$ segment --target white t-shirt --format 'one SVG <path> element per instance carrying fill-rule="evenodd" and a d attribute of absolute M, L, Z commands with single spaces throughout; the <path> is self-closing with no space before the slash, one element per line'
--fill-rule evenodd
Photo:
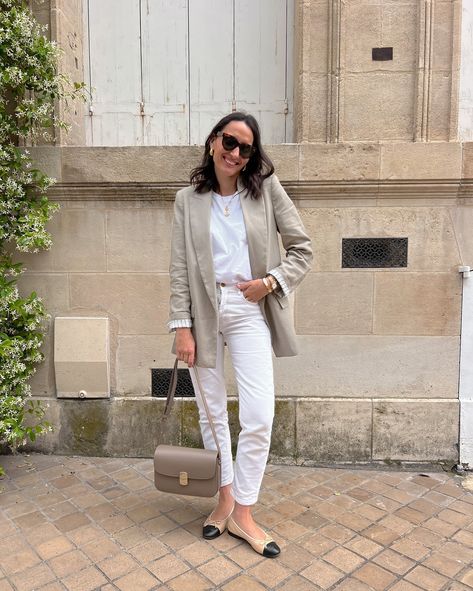
<path fill-rule="evenodd" d="M 211 233 L 211 241 L 215 274 L 217 283 L 223 282 L 233 284 L 252 279 L 246 230 L 240 199 L 238 192 L 231 196 L 221 196 L 213 191 L 212 196 L 211 219 L 210 229 Z M 225 215 L 225 207 L 228 207 L 229 215 Z"/>

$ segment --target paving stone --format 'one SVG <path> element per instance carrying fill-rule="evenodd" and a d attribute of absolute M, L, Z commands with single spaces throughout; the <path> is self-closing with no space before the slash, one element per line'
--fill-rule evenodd
<path fill-rule="evenodd" d="M 58 578 L 62 579 L 66 577 L 91 565 L 90 561 L 80 550 L 74 550 L 51 559 L 47 562 Z"/>
<path fill-rule="evenodd" d="M 168 582 L 168 587 L 174 591 L 208 591 L 212 588 L 208 580 L 203 577 L 197 573 L 193 571 L 190 571 L 178 576 L 174 579 Z"/>
<path fill-rule="evenodd" d="M 140 568 L 115 581 L 115 585 L 122 591 L 135 591 L 138 589 L 141 591 L 147 591 L 157 585 L 159 581 L 143 568 Z"/>
<path fill-rule="evenodd" d="M 406 575 L 405 579 L 429 591 L 439 591 L 448 582 L 447 578 L 421 565 L 418 565 Z"/>
<path fill-rule="evenodd" d="M 107 583 L 107 581 L 103 574 L 94 566 L 85 569 L 71 575 L 62 581 L 69 591 L 91 591 Z"/>
<path fill-rule="evenodd" d="M 65 532 L 69 532 L 82 526 L 90 523 L 88 516 L 80 512 L 76 512 L 64 516 L 55 521 L 54 524 L 60 531 Z"/>
<path fill-rule="evenodd" d="M 162 557 L 148 564 L 147 569 L 153 573 L 160 581 L 165 582 L 186 571 L 190 568 L 177 557 L 170 554 Z"/>
<path fill-rule="evenodd" d="M 415 565 L 414 561 L 389 549 L 387 549 L 376 556 L 373 560 L 376 564 L 397 575 L 403 575 Z"/>
<path fill-rule="evenodd" d="M 353 574 L 354 577 L 360 580 L 376 591 L 381 591 L 385 589 L 395 581 L 395 576 L 384 569 L 374 564 L 366 564 Z"/>
<path fill-rule="evenodd" d="M 339 547 L 323 555 L 323 559 L 345 573 L 350 573 L 364 563 L 364 559 L 353 552 L 344 548 Z"/>
<path fill-rule="evenodd" d="M 301 575 L 305 577 L 316 585 L 323 589 L 327 589 L 333 585 L 344 577 L 344 573 L 319 559 L 317 559 L 309 566 L 301 571 Z"/>
<path fill-rule="evenodd" d="M 456 575 L 464 566 L 464 565 L 461 561 L 450 558 L 440 553 L 434 553 L 424 560 L 422 564 L 430 569 L 443 575 L 448 577 L 452 577 Z"/>
<path fill-rule="evenodd" d="M 223 556 L 219 556 L 207 561 L 204 565 L 199 566 L 198 571 L 201 573 L 215 585 L 220 585 L 240 572 L 240 569 L 234 562 Z"/>
<path fill-rule="evenodd" d="M 250 577 L 244 574 L 242 574 L 230 582 L 226 584 L 222 587 L 222 591 L 264 591 L 266 588 L 261 584 Z"/>

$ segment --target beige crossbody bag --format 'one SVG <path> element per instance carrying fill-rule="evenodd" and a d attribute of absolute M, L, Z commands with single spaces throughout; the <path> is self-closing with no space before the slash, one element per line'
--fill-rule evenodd
<path fill-rule="evenodd" d="M 156 488 L 161 491 L 186 495 L 205 497 L 211 497 L 215 495 L 220 487 L 221 475 L 221 452 L 212 420 L 196 366 L 195 373 L 198 386 L 216 445 L 217 450 L 193 448 L 161 444 L 157 446 L 154 456 L 154 479 Z M 177 373 L 178 360 L 176 359 L 172 373 L 163 417 L 163 422 L 169 416 L 172 406 L 177 383 Z"/>

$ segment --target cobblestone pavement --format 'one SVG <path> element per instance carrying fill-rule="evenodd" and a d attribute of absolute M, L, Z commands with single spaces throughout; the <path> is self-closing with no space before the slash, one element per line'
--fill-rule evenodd
<path fill-rule="evenodd" d="M 282 549 L 277 559 L 262 558 L 244 542 L 224 534 L 212 542 L 201 539 L 202 524 L 216 500 L 161 494 L 153 487 L 152 460 L 29 455 L 0 457 L 8 475 L 0 480 L 0 590 L 56 590 L 85 591 L 98 589 L 199 591 L 209 589 L 257 591 L 267 589 L 290 591 L 320 590 L 375 591 L 457 591 L 473 589 L 473 493 L 466 489 L 466 479 L 443 472 L 426 473 L 339 469 L 268 465 L 255 517 L 259 524 L 270 531 Z"/>

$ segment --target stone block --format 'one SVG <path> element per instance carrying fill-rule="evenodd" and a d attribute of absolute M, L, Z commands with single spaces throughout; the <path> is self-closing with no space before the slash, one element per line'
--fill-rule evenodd
<path fill-rule="evenodd" d="M 299 211 L 305 227 L 311 238 L 314 254 L 312 272 L 329 272 L 340 271 L 342 256 L 341 247 L 343 238 L 366 237 L 408 237 L 408 267 L 410 271 L 450 271 L 461 262 L 454 230 L 448 207 L 335 207 L 327 208 L 314 208 L 304 207 Z"/>
<path fill-rule="evenodd" d="M 327 74 L 318 74 L 310 73 L 308 84 L 304 90 L 307 94 L 308 114 L 308 119 L 307 123 L 308 129 L 308 138 L 310 142 L 325 142 L 327 138 L 327 107 L 328 87 L 329 79 Z"/>
<path fill-rule="evenodd" d="M 264 146 L 275 167 L 276 173 L 280 181 L 291 180 L 295 180 L 299 178 L 299 146 L 296 144 L 282 144 L 278 145 L 273 144 Z"/>
<path fill-rule="evenodd" d="M 473 178 L 473 141 L 471 142 L 466 142 L 461 144 L 462 150 L 462 170 L 461 177 L 466 179 L 467 178 Z"/>
<path fill-rule="evenodd" d="M 299 288 L 296 294 L 296 333 L 301 334 L 368 334 L 372 332 L 373 273 L 367 272 L 341 272 L 337 273 L 309 273 Z"/>
<path fill-rule="evenodd" d="M 388 179 L 424 180 L 437 179 L 452 179 L 456 180 L 461 177 L 462 161 L 462 145 L 458 143 L 385 143 L 381 145 L 381 162 L 380 177 Z"/>
<path fill-rule="evenodd" d="M 103 446 L 106 455 L 133 457 L 152 457 L 158 444 L 180 445 L 180 439 L 181 423 L 179 409 L 181 405 L 181 400 L 175 399 L 173 410 L 167 419 L 163 420 L 163 415 L 165 404 L 165 399 L 157 398 L 128 399 L 124 398 L 114 398 L 109 408 L 109 427 Z"/>
<path fill-rule="evenodd" d="M 308 9 L 308 18 L 304 19 L 303 26 L 303 33 L 308 42 L 304 47 L 305 51 L 304 59 L 308 61 L 304 65 L 304 70 L 314 73 L 327 74 L 328 52 L 329 16 L 328 2 L 312 1 Z"/>
<path fill-rule="evenodd" d="M 428 137 L 428 141 L 443 141 L 447 142 L 450 138 L 451 115 L 452 109 L 456 107 L 453 103 L 458 101 L 452 94 L 452 76 L 451 72 L 445 71 L 434 71 L 432 74 L 431 89 L 431 99 L 429 116 Z M 454 138 L 457 134 L 456 127 L 453 133 Z M 454 125 L 457 126 L 456 120 Z"/>
<path fill-rule="evenodd" d="M 297 452 L 298 457 L 317 462 L 351 461 L 353 462 L 369 460 L 371 455 L 371 433 L 372 405 L 371 401 L 339 400 L 300 400 L 297 405 L 296 414 Z"/>
<path fill-rule="evenodd" d="M 341 266 L 342 217 L 344 214 L 344 210 L 339 208 L 331 207 L 329 208 L 303 208 L 299 212 L 305 228 L 311 239 L 314 256 L 312 266 L 312 272 L 329 271 L 339 271 Z"/>
<path fill-rule="evenodd" d="M 472 230 L 473 226 L 473 207 L 469 206 L 460 206 L 452 208 L 451 212 L 456 240 L 459 250 L 459 262 L 472 265 L 473 267 L 473 234 Z"/>
<path fill-rule="evenodd" d="M 61 422 L 62 418 L 61 407 L 61 403 L 53 397 L 37 397 L 45 409 L 44 420 L 50 423 L 53 430 L 38 437 L 33 443 L 28 439 L 27 445 L 23 448 L 26 452 L 34 450 L 34 451 L 48 454 L 56 452 L 58 448 L 59 436 L 61 429 Z M 35 424 L 30 415 L 26 415 L 26 424 L 31 426 Z"/>
<path fill-rule="evenodd" d="M 28 297 L 34 290 L 42 300 L 47 312 L 53 317 L 59 313 L 63 313 L 69 310 L 69 291 L 67 273 L 36 273 L 27 271 L 17 278 L 20 297 Z M 52 342 L 53 320 L 45 321 L 45 329 L 43 343 L 40 350 L 44 354 L 45 358 L 42 362 L 36 365 L 36 370 L 30 380 L 31 387 L 33 396 L 55 396 L 54 361 Z"/>
<path fill-rule="evenodd" d="M 66 273 L 38 273 L 26 271 L 25 273 L 18 277 L 18 286 L 20 297 L 27 297 L 34 291 L 41 299 L 48 313 L 53 314 L 68 310 L 69 305 L 68 296 L 68 278 Z"/>
<path fill-rule="evenodd" d="M 175 358 L 171 351 L 174 335 L 122 335 L 118 338 L 117 361 L 117 395 L 122 396 L 151 396 L 151 368 L 172 368 Z M 185 363 L 180 365 L 185 368 Z"/>
<path fill-rule="evenodd" d="M 29 381 L 31 388 L 32 395 L 36 397 L 47 396 L 56 396 L 56 387 L 54 371 L 53 336 L 54 322 L 52 319 L 46 327 L 42 344 L 40 350 L 44 357 L 43 361 L 35 365 L 35 372 Z"/>
<path fill-rule="evenodd" d="M 275 461 L 287 458 L 295 460 L 296 456 L 296 411 L 297 401 L 288 399 L 275 398 L 275 413 L 273 423 L 270 453 L 270 459 Z"/>
<path fill-rule="evenodd" d="M 56 453 L 95 456 L 108 455 L 105 447 L 110 427 L 110 400 L 91 399 L 79 400 L 65 400 L 61 401 L 60 429 L 58 435 L 58 440 Z M 115 432 L 117 437 L 123 436 L 123 429 Z M 131 423 L 129 415 L 126 420 Z"/>
<path fill-rule="evenodd" d="M 399 207 L 368 207 L 364 208 L 346 208 L 341 210 L 341 234 L 344 238 L 351 237 L 408 237 L 408 270 L 413 271 L 451 271 L 453 266 L 459 264 L 459 256 L 451 218 L 447 208 L 433 207 L 429 208 Z"/>
<path fill-rule="evenodd" d="M 106 267 L 105 246 L 105 222 L 103 212 L 91 207 L 87 209 L 73 209 L 61 208 L 47 225 L 47 230 L 51 233 L 53 243 L 50 250 L 33 253 L 15 253 L 14 258 L 23 262 L 30 271 L 104 271 Z"/>
<path fill-rule="evenodd" d="M 30 147 L 26 148 L 30 154 L 34 167 L 40 169 L 45 174 L 56 179 L 57 182 L 61 182 L 62 178 L 62 164 L 61 160 L 62 154 L 62 148 L 57 146 L 42 146 L 38 147 Z"/>
<path fill-rule="evenodd" d="M 340 83 L 340 137 L 345 141 L 369 141 L 375 138 L 382 140 L 410 140 L 413 136 L 413 100 L 416 77 L 414 72 L 372 72 L 368 74 L 345 74 Z M 366 117 L 368 111 L 370 116 Z"/>
<path fill-rule="evenodd" d="M 454 24 L 453 20 L 454 10 L 454 3 L 447 1 L 448 2 L 437 1 L 433 13 L 432 46 L 432 66 L 434 70 L 451 70 L 452 66 L 453 52 L 453 38 Z"/>
<path fill-rule="evenodd" d="M 382 46 L 382 7 L 378 4 L 355 4 L 347 3 L 343 8 L 342 13 L 341 48 L 342 70 L 349 72 L 365 72 L 380 69 L 380 63 L 383 68 L 386 62 L 372 62 L 371 48 Z M 362 28 L 359 23 L 363 23 Z"/>
<path fill-rule="evenodd" d="M 179 182 L 188 183 L 190 170 L 200 163 L 202 155 L 202 146 L 128 146 L 126 147 L 62 147 L 63 182 Z"/>
<path fill-rule="evenodd" d="M 71 301 L 71 309 L 89 308 L 106 312 L 116 318 L 119 324 L 118 329 L 119 334 L 168 334 L 166 324 L 168 317 L 169 285 L 169 279 L 167 275 L 158 275 L 138 273 L 128 274 L 111 273 L 107 274 L 90 273 L 86 274 L 73 274 L 70 279 Z"/>
<path fill-rule="evenodd" d="M 380 148 L 378 144 L 360 143 L 353 144 L 345 143 L 337 144 L 301 144 L 300 149 L 300 180 L 360 180 L 377 179 L 379 174 L 379 166 Z"/>
<path fill-rule="evenodd" d="M 386 272 L 376 274 L 375 278 L 374 315 L 374 334 L 431 335 L 460 335 L 461 301 L 461 276 L 457 273 L 393 273 Z"/>
<path fill-rule="evenodd" d="M 393 47 L 393 60 L 384 62 L 373 62 L 384 69 L 389 70 L 415 71 L 417 64 L 418 26 L 419 14 L 419 9 L 417 1 L 399 3 L 398 2 L 386 3 L 382 6 L 382 47 Z"/>
<path fill-rule="evenodd" d="M 374 401 L 373 420 L 373 459 L 378 460 L 424 461 L 433 462 L 443 460 L 454 463 L 458 461 L 458 400 L 392 401 Z"/>
<path fill-rule="evenodd" d="M 277 396 L 294 397 L 390 398 L 394 397 L 413 398 L 458 398 L 459 337 L 351 335 L 298 336 L 299 356 L 275 359 L 275 380 Z"/>
<path fill-rule="evenodd" d="M 58 397 L 77 398 L 106 398 L 110 396 L 110 363 L 109 324 L 107 317 L 83 317 L 56 317 L 54 335 L 54 360 L 56 387 Z"/>
<path fill-rule="evenodd" d="M 154 208 L 143 207 L 139 209 L 117 209 L 108 211 L 106 215 L 107 229 L 106 245 L 107 255 L 107 271 L 124 271 L 137 272 L 141 271 L 156 272 L 168 272 L 170 259 L 171 228 L 173 216 L 173 210 L 171 204 L 157 204 Z"/>

